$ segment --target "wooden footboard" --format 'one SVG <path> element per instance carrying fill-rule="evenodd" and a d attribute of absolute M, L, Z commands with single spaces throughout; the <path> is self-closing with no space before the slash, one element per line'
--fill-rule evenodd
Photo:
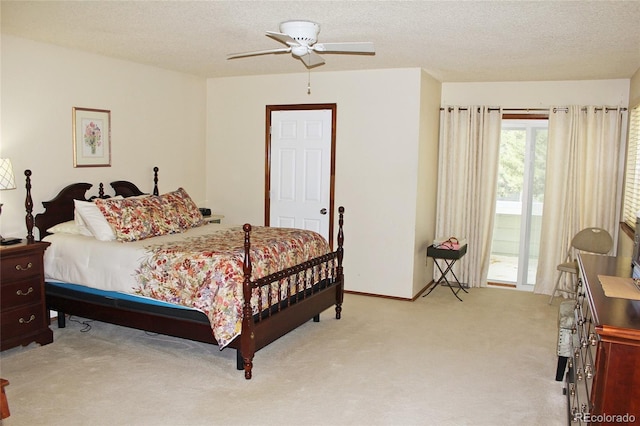
<path fill-rule="evenodd" d="M 251 224 L 244 224 L 243 297 L 242 333 L 228 345 L 238 351 L 239 368 L 243 369 L 247 380 L 252 376 L 253 359 L 256 352 L 285 334 L 311 319 L 318 320 L 320 313 L 334 305 L 337 320 L 341 317 L 344 287 L 343 262 L 343 227 L 344 207 L 339 207 L 339 227 L 336 250 L 327 254 L 265 277 L 251 281 L 252 267 L 250 255 L 251 241 Z M 174 308 L 151 309 L 143 303 L 121 302 L 108 297 L 87 296 L 79 292 L 65 292 L 46 284 L 47 309 L 56 310 L 63 320 L 59 324 L 64 327 L 64 314 L 75 315 L 128 327 L 204 342 L 216 344 L 208 319 L 202 312 L 187 315 Z M 33 234 L 34 224 L 40 230 L 40 239 L 47 235 L 46 230 L 56 224 L 72 220 L 74 215 L 74 199 L 87 200 L 86 191 L 93 185 L 86 183 L 78 183 L 67 186 L 54 198 L 43 203 L 46 212 L 32 216 L 31 171 L 26 169 L 26 210 L 27 240 L 32 243 L 35 239 Z M 126 181 L 116 181 L 111 184 L 116 192 L 126 195 L 138 195 L 142 193 L 134 184 Z M 158 168 L 154 168 L 154 194 L 157 195 Z M 108 197 L 100 184 L 99 198 Z M 256 306 L 250 304 L 254 295 Z"/>
<path fill-rule="evenodd" d="M 246 379 L 250 379 L 252 374 L 253 358 L 256 351 L 313 318 L 317 320 L 321 312 L 335 305 L 336 319 L 341 319 L 343 296 L 343 271 L 342 267 L 344 238 L 343 231 L 344 208 L 339 206 L 339 220 L 338 247 L 335 251 L 253 281 L 251 280 L 252 268 L 250 256 L 250 240 L 251 224 L 245 224 L 243 228 L 245 233 L 244 242 L 243 322 L 239 348 L 243 362 Z"/>

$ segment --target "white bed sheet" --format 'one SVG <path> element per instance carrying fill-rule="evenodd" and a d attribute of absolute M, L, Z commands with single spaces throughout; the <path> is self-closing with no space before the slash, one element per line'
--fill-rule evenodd
<path fill-rule="evenodd" d="M 180 240 L 186 237 L 202 235 L 233 227 L 235 225 L 219 224 L 208 224 L 199 227 L 193 228 L 179 234 L 170 234 L 133 242 L 102 241 L 87 236 L 59 233 L 46 236 L 43 240 L 51 243 L 44 254 L 44 264 L 45 278 L 50 281 L 56 281 L 83 285 L 97 289 L 109 291 L 117 291 L 131 294 L 136 285 L 135 272 L 141 261 L 149 254 L 145 247 L 151 244 Z"/>

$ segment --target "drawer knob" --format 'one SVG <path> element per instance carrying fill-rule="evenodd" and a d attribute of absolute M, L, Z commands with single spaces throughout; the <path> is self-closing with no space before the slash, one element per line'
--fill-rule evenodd
<path fill-rule="evenodd" d="M 22 289 L 17 290 L 16 293 L 17 295 L 22 296 L 26 296 L 33 292 L 34 291 L 33 287 L 30 286 L 26 292 L 23 292 Z"/>
<path fill-rule="evenodd" d="M 21 317 L 19 320 L 19 323 L 22 324 L 27 324 L 31 322 L 36 318 L 34 314 L 32 314 L 28 320 L 25 320 L 25 319 Z"/>
<path fill-rule="evenodd" d="M 25 271 L 31 269 L 33 266 L 32 262 L 28 262 L 26 266 L 23 266 L 19 264 L 15 266 L 16 270 L 21 271 Z"/>
<path fill-rule="evenodd" d="M 593 378 L 593 374 L 592 367 L 590 364 L 586 364 L 584 368 L 586 375 L 587 379 L 591 379 Z"/>

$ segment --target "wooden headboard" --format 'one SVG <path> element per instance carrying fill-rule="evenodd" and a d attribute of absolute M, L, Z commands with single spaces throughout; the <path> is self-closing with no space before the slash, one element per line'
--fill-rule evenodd
<path fill-rule="evenodd" d="M 26 182 L 25 186 L 27 191 L 25 202 L 27 234 L 27 242 L 32 243 L 35 239 L 33 233 L 34 224 L 38 229 L 40 234 L 40 239 L 49 234 L 47 230 L 57 224 L 72 220 L 74 219 L 74 200 L 90 201 L 96 198 L 111 198 L 104 193 L 104 187 L 102 183 L 99 184 L 99 192 L 97 196 L 86 198 L 86 192 L 94 185 L 87 183 L 77 183 L 71 184 L 62 189 L 52 200 L 42 202 L 45 209 L 43 213 L 37 214 L 34 219 L 32 214 L 33 210 L 33 203 L 31 193 L 31 170 L 25 170 Z M 126 181 L 114 181 L 111 184 L 116 194 L 124 197 L 135 196 L 144 194 L 137 186 L 130 182 Z M 158 196 L 158 167 L 154 167 L 154 187 L 153 194 Z"/>
<path fill-rule="evenodd" d="M 121 181 L 116 181 L 109 183 L 114 190 L 116 195 L 120 195 L 124 197 L 137 196 L 145 194 L 134 184 L 128 181 L 119 180 Z M 153 195 L 159 195 L 158 184 L 158 174 L 159 168 L 154 166 L 154 184 Z"/>
<path fill-rule="evenodd" d="M 35 226 L 40 230 L 40 239 L 49 234 L 46 230 L 57 224 L 72 220 L 74 219 L 74 199 L 88 201 L 85 197 L 86 191 L 90 189 L 92 185 L 88 183 L 75 183 L 68 186 L 61 190 L 59 194 L 53 199 L 42 203 L 46 211 L 35 216 Z M 27 230 L 32 234 L 32 230 Z"/>

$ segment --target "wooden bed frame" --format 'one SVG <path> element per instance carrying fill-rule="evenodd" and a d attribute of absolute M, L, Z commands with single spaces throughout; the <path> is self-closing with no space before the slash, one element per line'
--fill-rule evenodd
<path fill-rule="evenodd" d="M 255 352 L 311 319 L 318 322 L 320 313 L 335 305 L 336 320 L 341 318 L 344 288 L 343 259 L 343 223 L 344 207 L 339 207 L 339 227 L 336 250 L 327 254 L 260 279 L 251 281 L 252 263 L 249 255 L 251 243 L 251 224 L 244 224 L 243 298 L 242 333 L 227 346 L 237 350 L 237 368 L 244 371 L 245 378 L 250 379 L 252 375 L 253 360 Z M 200 311 L 154 306 L 148 304 L 100 297 L 72 290 L 63 291 L 49 283 L 45 283 L 47 309 L 58 311 L 58 326 L 63 328 L 65 324 L 65 314 L 74 315 L 109 323 L 217 345 L 207 316 Z M 34 242 L 33 225 L 39 229 L 41 239 L 48 235 L 46 230 L 56 224 L 74 219 L 74 199 L 87 200 L 85 193 L 93 186 L 87 183 L 77 183 L 67 186 L 53 199 L 43 202 L 46 211 L 32 217 L 33 204 L 31 194 L 31 170 L 26 170 L 26 207 L 27 242 Z M 316 283 L 311 288 L 282 300 L 270 308 L 259 307 L 259 314 L 255 314 L 250 302 L 253 289 L 266 288 L 284 280 L 293 279 L 299 274 L 330 262 L 336 265 L 334 279 Z M 117 181 L 110 183 L 117 195 L 128 197 L 143 194 L 134 183 L 126 181 Z M 154 171 L 154 194 L 158 196 L 158 167 Z M 109 199 L 100 183 L 98 197 Z"/>

